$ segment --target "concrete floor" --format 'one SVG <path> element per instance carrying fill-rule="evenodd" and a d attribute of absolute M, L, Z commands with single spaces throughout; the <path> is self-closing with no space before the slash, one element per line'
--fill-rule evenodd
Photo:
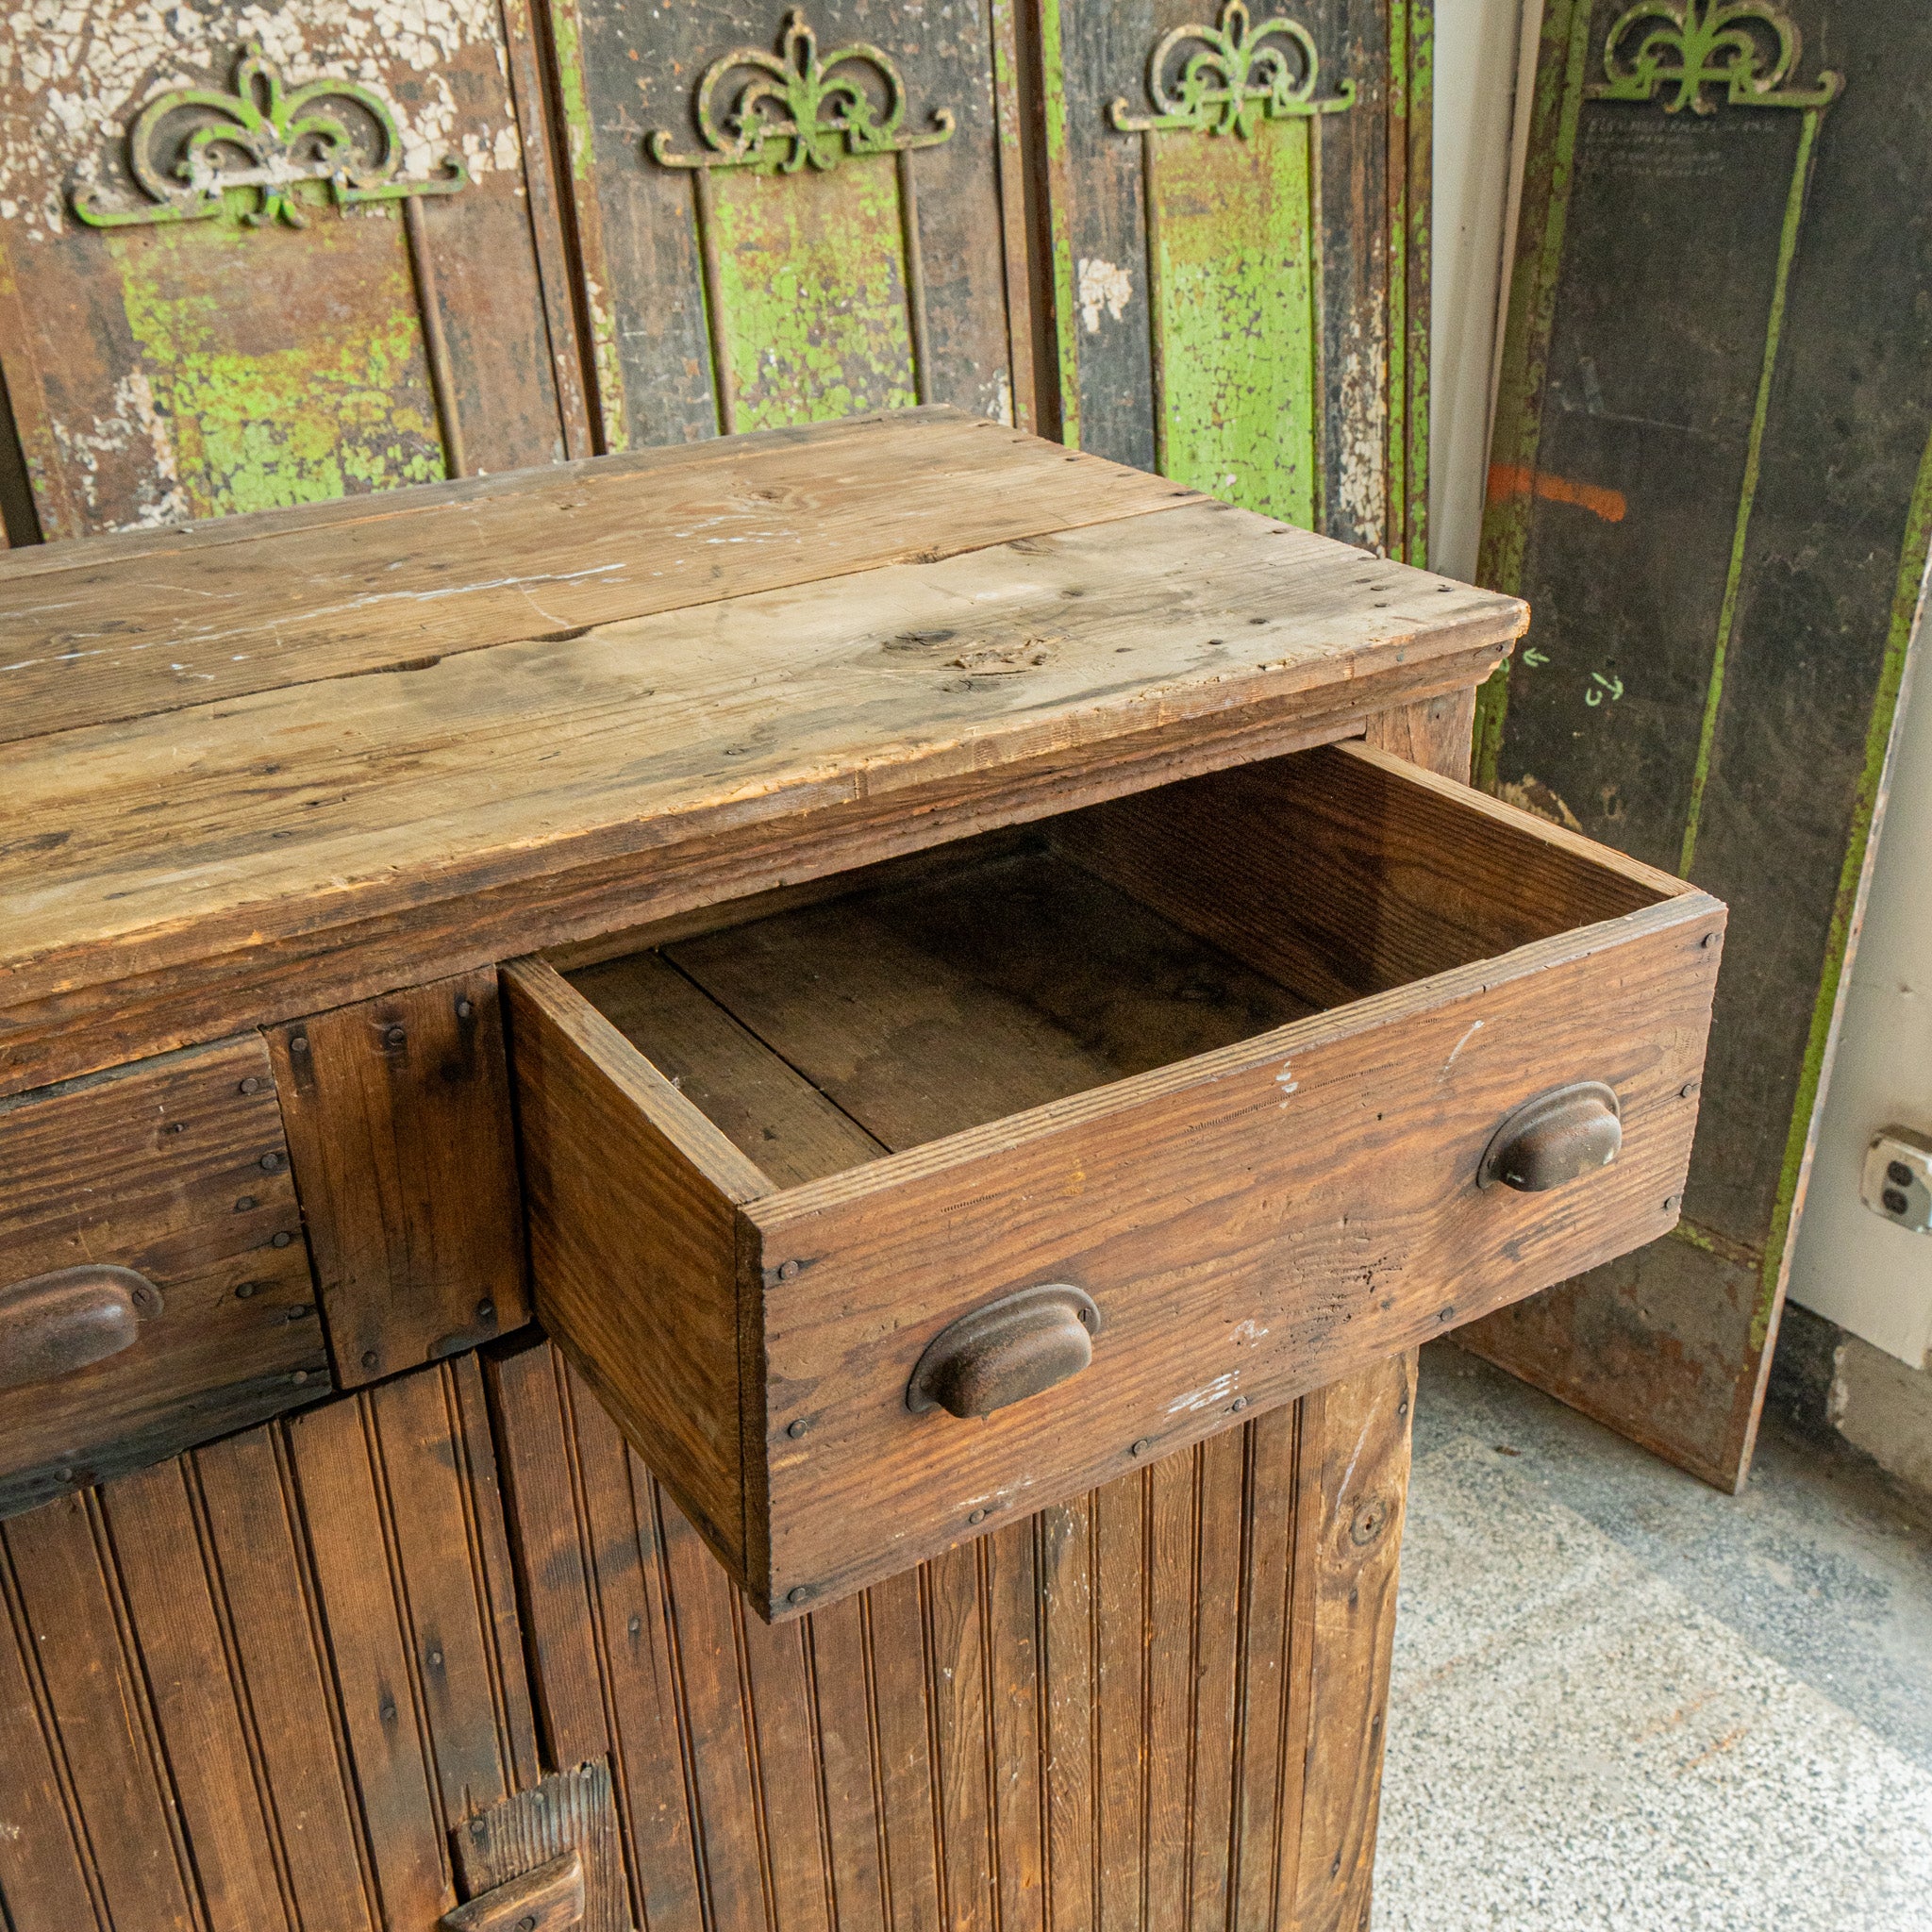
<path fill-rule="evenodd" d="M 1727 1499 L 1446 1342 L 1424 1351 L 1391 1703 L 1374 1925 L 1383 1932 L 1923 1932 L 1932 1928 L 1932 1533 L 1866 1472 L 1767 1426 L 1746 1492 Z"/>

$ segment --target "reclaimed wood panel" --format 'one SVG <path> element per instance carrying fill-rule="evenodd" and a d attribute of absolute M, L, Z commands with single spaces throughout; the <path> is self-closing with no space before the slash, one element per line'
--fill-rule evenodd
<path fill-rule="evenodd" d="M 1718 997 L 1697 1146 L 1676 1238 L 1485 1325 L 1471 1341 L 1488 1355 L 1725 1490 L 1741 1486 L 1750 1457 L 1839 1006 L 1855 945 L 1932 525 L 1932 332 L 1922 299 L 1932 267 L 1926 149 L 1895 138 L 1921 111 L 1907 75 L 1932 55 L 1932 18 L 1902 1 L 1785 0 L 1740 15 L 1740 79 L 1647 80 L 1635 55 L 1643 27 L 1612 0 L 1556 0 L 1545 8 L 1479 575 L 1531 598 L 1538 615 L 1528 651 L 1483 693 L 1479 782 L 1704 886 L 1732 905 L 1732 965 Z"/>
<path fill-rule="evenodd" d="M 142 1321 L 133 1345 L 85 1369 L 0 1392 L 0 1514 L 12 1513 L 326 1394 L 330 1377 L 268 1058 L 258 1039 L 245 1036 L 0 1103 L 0 1283 L 8 1284 L 88 1261 L 130 1268 L 160 1290 L 160 1311 Z"/>
<path fill-rule="evenodd" d="M 351 1388 L 484 1341 L 528 1320 L 520 1191 L 510 1118 L 509 1087 L 496 975 L 488 971 L 410 988 L 358 1006 L 309 1016 L 268 1035 L 339 1387 Z"/>
<path fill-rule="evenodd" d="M 42 1506 L 0 1528 L 0 1732 L 10 1743 L 0 1849 L 0 1903 L 12 1925 L 235 1932 L 382 1932 L 429 1924 L 454 1903 L 449 1833 L 538 1778 L 537 1742 L 479 1368 L 467 1357 Z"/>
<path fill-rule="evenodd" d="M 948 402 L 981 416 L 1026 426 L 1033 411 L 1032 337 L 1010 5 L 945 9 L 825 0 L 791 11 L 710 0 L 666 14 L 636 0 L 593 6 L 550 0 L 554 55 L 584 317 L 604 448 L 666 443 L 920 402 Z M 829 83 L 855 89 L 854 136 L 839 134 L 806 90 Z M 741 134 L 730 120 L 740 89 L 760 78 L 773 93 Z M 776 126 L 785 112 L 820 130 L 808 148 L 778 132 L 747 142 L 752 126 Z"/>
<path fill-rule="evenodd" d="M 552 460 L 587 451 L 575 341 L 552 339 L 539 272 L 562 261 L 526 8 L 478 0 L 427 16 L 375 8 L 263 17 L 237 4 L 134 17 L 105 2 L 68 16 L 41 58 L 15 63 L 0 99 L 0 360 L 31 487 L 34 527 L 10 528 L 14 541 L 183 521 Z M 292 129 L 304 109 L 332 113 L 352 151 L 325 160 Z M 261 165 L 292 138 L 293 177 L 251 185 L 239 153 L 252 138 Z M 204 155 L 205 180 L 187 181 L 184 145 L 198 126 L 225 126 L 232 144 Z M 344 166 L 366 192 L 358 206 L 339 205 L 327 176 Z M 242 124 L 264 104 L 268 126 L 251 138 Z"/>
<path fill-rule="evenodd" d="M 537 1342 L 490 1362 L 513 1536 L 526 1579 L 534 1690 L 559 1756 L 610 1754 L 625 1825 L 634 1916 L 653 1925 L 886 1927 L 892 1924 L 1145 1925 L 1153 1883 L 1179 1924 L 1261 1929 L 1299 1925 L 1305 1778 L 1320 1860 L 1363 1897 L 1379 1748 L 1363 1757 L 1357 1694 L 1374 1684 L 1392 1584 L 1409 1405 L 1374 1405 L 1374 1429 L 1336 1409 L 1305 1472 L 1301 1408 L 1280 1408 L 1215 1443 L 1184 1450 L 778 1629 L 759 1630 L 669 1498 L 623 1443 L 588 1388 L 552 1346 Z M 1296 1511 L 1321 1499 L 1340 1545 Z M 1335 1605 L 1321 1637 L 1292 1605 Z M 1362 1501 L 1395 1498 L 1359 1539 Z M 1333 1659 L 1311 1668 L 1302 1647 L 1333 1639 Z M 1309 1731 L 1317 1710 L 1333 1741 Z"/>
<path fill-rule="evenodd" d="M 1033 0 L 1031 38 L 1043 115 L 1047 275 L 1064 440 L 1382 553 L 1419 561 L 1425 556 L 1428 166 L 1433 7 L 1425 0 L 1305 0 L 1291 8 L 1237 8 L 1185 0 Z M 1251 100 L 1237 121 L 1213 100 L 1191 106 L 1177 85 L 1190 58 L 1215 75 L 1260 51 L 1289 76 L 1278 104 Z"/>

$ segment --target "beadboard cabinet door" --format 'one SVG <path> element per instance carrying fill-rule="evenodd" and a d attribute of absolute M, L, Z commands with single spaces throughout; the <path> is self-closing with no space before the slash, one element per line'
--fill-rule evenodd
<path fill-rule="evenodd" d="M 524 0 L 466 0 L 426 12 L 367 0 L 344 8 L 128 9 L 109 0 L 85 0 L 53 24 L 19 15 L 3 29 L 12 56 L 0 69 L 0 358 L 16 447 L 0 451 L 8 537 L 15 542 L 216 516 L 541 462 L 587 451 L 566 282 L 541 110 L 538 55 Z"/>

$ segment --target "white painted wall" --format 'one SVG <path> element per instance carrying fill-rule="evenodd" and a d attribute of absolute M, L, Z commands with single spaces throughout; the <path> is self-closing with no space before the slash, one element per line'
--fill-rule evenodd
<path fill-rule="evenodd" d="M 1430 491 L 1431 560 L 1435 568 L 1461 579 L 1474 575 L 1481 521 L 1504 259 L 1511 232 L 1513 127 L 1524 0 L 1436 0 L 1433 195 Z M 1541 0 L 1528 0 L 1532 34 L 1541 19 Z"/>
<path fill-rule="evenodd" d="M 1915 1368 L 1932 1365 L 1932 1236 L 1908 1233 L 1863 1207 L 1858 1192 L 1864 1152 L 1873 1133 L 1892 1124 L 1932 1133 L 1932 676 L 1923 663 L 1914 672 L 1894 750 L 1891 795 L 1880 833 L 1863 934 L 1856 955 L 1790 1279 L 1793 1299 Z"/>

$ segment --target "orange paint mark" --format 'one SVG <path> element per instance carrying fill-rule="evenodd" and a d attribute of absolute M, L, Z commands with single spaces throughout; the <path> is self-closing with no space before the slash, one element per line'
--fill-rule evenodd
<path fill-rule="evenodd" d="M 1491 506 L 1533 493 L 1543 500 L 1582 507 L 1607 523 L 1621 523 L 1626 515 L 1627 504 L 1623 492 L 1609 488 L 1574 481 L 1523 465 L 1494 463 L 1488 472 L 1488 501 Z"/>

